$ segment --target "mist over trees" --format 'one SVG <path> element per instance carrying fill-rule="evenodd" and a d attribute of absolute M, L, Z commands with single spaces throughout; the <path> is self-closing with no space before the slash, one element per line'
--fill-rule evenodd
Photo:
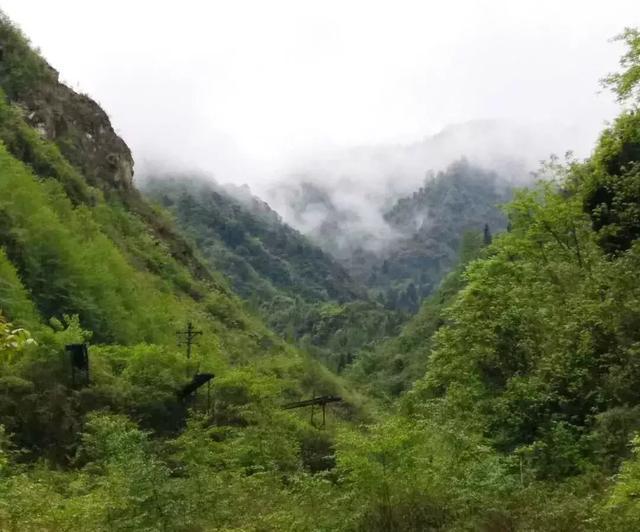
<path fill-rule="evenodd" d="M 619 37 L 626 47 L 619 69 L 604 80 L 624 104 L 617 119 L 605 128 L 588 159 L 551 158 L 528 186 L 515 187 L 504 173 L 461 159 L 396 198 L 378 213 L 392 236 L 382 248 L 354 250 L 340 257 L 289 225 L 270 206 L 246 190 L 231 189 L 184 174 L 154 177 L 141 193 L 133 184 L 131 153 L 97 103 L 59 83 L 58 76 L 5 16 L 0 23 L 0 530 L 69 530 L 224 531 L 628 531 L 640 528 L 640 284 L 640 33 L 630 28 Z M 315 202 L 345 213 L 325 187 L 308 188 Z"/>

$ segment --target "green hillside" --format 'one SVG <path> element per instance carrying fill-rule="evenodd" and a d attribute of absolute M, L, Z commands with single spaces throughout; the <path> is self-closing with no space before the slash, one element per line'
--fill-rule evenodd
<path fill-rule="evenodd" d="M 277 294 L 309 301 L 351 301 L 363 296 L 363 290 L 354 283 L 343 268 L 299 233 L 282 222 L 277 214 L 266 204 L 245 191 L 225 188 L 206 178 L 191 179 L 187 176 L 169 176 L 146 180 L 143 185 L 143 193 L 174 214 L 177 222 L 192 238 L 207 260 L 232 279 L 234 288 L 246 299 L 272 299 Z"/>
<path fill-rule="evenodd" d="M 482 232 L 488 230 L 488 237 L 506 228 L 506 218 L 499 208 L 511 198 L 512 187 L 503 177 L 475 166 L 463 159 L 452 164 L 444 171 L 428 178 L 422 187 L 410 196 L 399 199 L 391 209 L 385 213 L 385 220 L 402 237 L 392 244 L 383 257 L 374 264 L 369 277 L 369 284 L 382 293 L 387 305 L 415 312 L 423 298 L 432 294 L 446 275 L 456 264 L 463 236 L 468 231 Z"/>
<path fill-rule="evenodd" d="M 539 184 L 516 192 L 504 208 L 507 229 L 490 239 L 481 229 L 456 235 L 445 245 L 456 250 L 458 263 L 400 334 L 385 341 L 363 328 L 364 351 L 340 378 L 264 325 L 256 310 L 233 292 L 237 287 L 251 301 L 253 285 L 267 297 L 299 298 L 309 308 L 308 325 L 329 348 L 341 338 L 345 310 L 367 302 L 340 291 L 344 278 L 325 279 L 335 266 L 318 254 L 318 265 L 295 254 L 286 263 L 292 286 L 272 275 L 279 235 L 287 234 L 287 242 L 304 242 L 282 225 L 272 234 L 227 198 L 202 193 L 204 210 L 180 231 L 173 223 L 185 214 L 165 200 L 173 215 L 147 202 L 132 185 L 133 163 L 127 146 L 114 132 L 105 113 L 90 98 L 72 93 L 5 17 L 0 20 L 0 397 L 0 530 L 15 531 L 464 531 L 625 532 L 640 529 L 640 147 L 640 31 L 628 29 L 620 38 L 626 46 L 620 72 L 606 79 L 624 106 L 618 118 L 602 132 L 591 157 L 583 161 L 553 159 L 542 168 Z M 89 341 L 89 379 L 73 378 L 66 345 Z M 327 407 L 325 427 L 319 410 L 282 408 L 314 394 L 343 396 Z M 175 336 L 189 321 L 201 332 L 189 358 Z M 179 393 L 195 374 L 215 373 L 212 383 L 191 395 Z M 225 278 L 226 261 L 244 266 L 251 275 Z M 230 246 L 224 227 L 232 239 L 241 237 L 250 247 Z M 467 197 L 467 185 L 460 183 L 455 197 Z M 356 391 L 361 388 L 385 401 L 368 399 Z M 310 277 L 308 291 L 302 285 L 303 271 Z"/>
<path fill-rule="evenodd" d="M 105 113 L 94 102 L 58 83 L 57 74 L 29 48 L 26 39 L 5 19 L 0 20 L 0 42 L 3 52 L 0 80 L 0 460 L 0 530 L 112 529 L 164 530 L 205 520 L 213 508 L 194 508 L 195 500 L 183 493 L 187 480 L 203 498 L 200 475 L 183 477 L 189 468 L 201 469 L 197 452 L 209 452 L 192 437 L 216 448 L 210 472 L 224 469 L 226 478 L 214 480 L 216 504 L 222 504 L 217 481 L 229 489 L 264 491 L 265 496 L 285 497 L 285 485 L 326 467 L 333 434 L 308 423 L 306 411 L 282 411 L 282 404 L 314 394 L 339 394 L 346 400 L 329 414 L 334 425 L 363 416 L 357 394 L 350 393 L 327 371 L 267 329 L 244 305 L 220 274 L 210 269 L 165 213 L 144 201 L 131 182 L 133 164 L 127 146 L 116 136 Z M 89 342 L 90 386 L 73 382 L 67 344 Z M 197 373 L 214 372 L 213 386 L 183 402 L 176 393 Z M 189 323 L 202 332 L 188 360 L 175 335 Z M 241 510 L 239 519 L 258 519 Z"/>
<path fill-rule="evenodd" d="M 335 371 L 342 371 L 365 346 L 397 334 L 406 316 L 367 298 L 366 288 L 355 283 L 342 266 L 297 231 L 285 224 L 269 206 L 245 190 L 224 188 L 209 179 L 165 176 L 148 179 L 142 187 L 145 195 L 173 214 L 177 225 L 189 236 L 210 266 L 230 279 L 233 288 L 268 325 L 282 336 L 303 346 Z"/>
<path fill-rule="evenodd" d="M 368 297 L 389 308 L 412 314 L 418 310 L 423 299 L 433 294 L 446 274 L 455 267 L 462 238 L 466 231 L 485 231 L 494 234 L 506 229 L 507 221 L 500 207 L 511 198 L 515 180 L 523 182 L 522 171 L 515 165 L 508 165 L 506 155 L 499 173 L 485 169 L 463 158 L 452 163 L 444 170 L 437 173 L 428 172 L 428 160 L 423 163 L 427 176 L 422 185 L 409 195 L 398 197 L 390 190 L 383 206 L 363 198 L 365 207 L 355 205 L 354 193 L 346 198 L 341 197 L 339 186 L 325 184 L 318 176 L 314 182 L 303 181 L 295 185 L 282 184 L 279 203 L 284 204 L 293 220 L 301 226 L 313 225 L 306 219 L 315 217 L 322 220 L 307 231 L 309 238 L 337 260 L 355 281 L 367 288 Z M 362 174 L 355 177 L 367 181 L 368 175 Z"/>
<path fill-rule="evenodd" d="M 482 233 L 475 231 L 466 231 L 461 238 L 457 264 L 440 283 L 437 290 L 423 300 L 417 313 L 410 319 L 397 336 L 369 346 L 361 351 L 356 361 L 349 369 L 349 377 L 367 389 L 369 394 L 384 399 L 394 399 L 411 388 L 415 382 L 424 375 L 431 350 L 434 346 L 433 339 L 437 331 L 446 324 L 446 310 L 465 284 L 464 272 L 468 263 L 482 255 L 487 244 Z"/>

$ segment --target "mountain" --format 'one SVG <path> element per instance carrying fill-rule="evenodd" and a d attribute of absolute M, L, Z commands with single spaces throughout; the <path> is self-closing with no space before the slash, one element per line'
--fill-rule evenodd
<path fill-rule="evenodd" d="M 269 205 L 241 189 L 224 188 L 205 178 L 195 179 L 183 176 L 152 177 L 143 181 L 143 191 L 150 198 L 175 214 L 177 223 L 185 229 L 205 256 L 218 270 L 223 271 L 231 278 L 235 289 L 245 298 L 272 298 L 278 292 L 307 301 L 349 301 L 363 296 L 363 289 L 354 283 L 342 266 L 297 231 L 282 222 L 279 216 Z"/>
<path fill-rule="evenodd" d="M 56 74 L 5 17 L 0 20 L 0 530 L 281 531 L 627 531 L 640 529 L 640 284 L 640 31 L 629 28 L 618 38 L 626 47 L 620 70 L 605 80 L 625 107 L 601 135 L 588 159 L 547 163 L 536 184 L 514 192 L 473 161 L 457 163 L 377 213 L 409 256 L 442 237 L 433 252 L 444 256 L 458 244 L 458 262 L 396 337 L 379 337 L 380 321 L 358 325 L 367 304 L 346 275 L 326 280 L 325 273 L 345 272 L 246 191 L 192 182 L 157 196 L 172 212 L 151 203 L 134 188 L 130 153 L 96 103 L 58 83 Z M 254 308 L 234 293 L 235 283 L 250 296 L 253 286 L 268 298 L 288 297 L 323 353 L 347 353 L 358 344 L 359 356 L 338 376 L 266 326 Z M 492 208 L 505 194 L 506 230 L 495 231 Z M 412 276 L 413 261 L 398 257 L 398 283 Z M 339 192 L 321 185 L 319 195 L 344 211 Z M 252 275 L 227 278 L 223 269 L 234 266 Z M 309 291 L 298 276 L 309 275 Z M 416 246 L 401 235 L 416 235 Z"/>
<path fill-rule="evenodd" d="M 333 255 L 360 284 L 368 288 L 369 296 L 388 307 L 415 313 L 421 300 L 435 290 L 442 279 L 454 266 L 457 260 L 461 239 L 466 231 L 483 231 L 486 225 L 490 232 L 498 232 L 506 228 L 506 219 L 499 209 L 510 197 L 516 180 L 482 168 L 461 158 L 437 174 L 429 173 L 421 186 L 405 196 L 387 199 L 387 206 L 378 208 L 372 204 L 365 207 L 353 207 L 358 200 L 330 190 L 328 186 L 304 182 L 284 189 L 281 194 L 288 194 L 288 211 L 296 213 L 294 217 L 312 241 Z M 366 203 L 366 195 L 360 202 Z"/>
<path fill-rule="evenodd" d="M 464 158 L 472 166 L 484 171 L 495 172 L 514 187 L 531 183 L 530 172 L 537 170 L 541 160 L 546 160 L 552 153 L 563 154 L 571 148 L 586 154 L 588 144 L 581 133 L 559 123 L 531 126 L 496 120 L 477 120 L 448 126 L 438 133 L 411 144 L 385 144 L 319 152 L 299 159 L 284 172 L 282 178 L 260 193 L 285 220 L 339 259 L 351 257 L 353 250 L 362 249 L 367 252 L 375 252 L 395 235 L 384 221 L 384 215 L 398 199 L 414 194 L 430 175 L 445 171 L 452 164 Z M 566 138 L 574 138 L 574 146 L 564 144 Z"/>
<path fill-rule="evenodd" d="M 439 133 L 412 144 L 367 146 L 319 153 L 298 161 L 282 181 L 278 181 L 264 192 L 266 198 L 285 220 L 338 260 L 355 280 L 368 287 L 369 297 L 391 308 L 413 313 L 418 309 L 420 301 L 434 291 L 444 276 L 455 264 L 461 237 L 466 230 L 483 231 L 486 224 L 491 232 L 498 232 L 506 227 L 505 217 L 500 213 L 500 205 L 509 199 L 511 189 L 532 183 L 531 172 L 537 169 L 539 161 L 555 151 L 567 151 L 559 140 L 566 137 L 564 128 L 528 127 L 508 122 L 485 120 L 449 126 Z M 586 142 L 575 134 L 580 149 Z"/>
<path fill-rule="evenodd" d="M 155 175 L 142 179 L 144 193 L 175 216 L 176 223 L 191 239 L 212 268 L 225 274 L 234 288 L 265 321 L 270 327 L 286 338 L 300 343 L 331 367 L 338 371 L 355 358 L 364 345 L 396 334 L 404 318 L 402 314 L 369 300 L 364 286 L 356 283 L 337 261 L 288 225 L 266 203 L 252 195 L 247 188 L 218 185 L 211 178 L 199 177 Z"/>
<path fill-rule="evenodd" d="M 332 435 L 307 422 L 306 411 L 282 411 L 282 405 L 314 394 L 340 396 L 343 402 L 330 408 L 329 417 L 347 422 L 367 415 L 360 397 L 309 356 L 273 333 L 236 295 L 223 274 L 213 269 L 163 210 L 148 203 L 134 187 L 132 155 L 123 140 L 116 135 L 105 112 L 87 96 L 77 94 L 59 82 L 57 72 L 31 49 L 22 34 L 3 15 L 0 19 L 0 377 L 0 529 L 38 530 L 128 528 L 143 530 L 194 528 L 216 519 L 190 513 L 183 475 L 197 464 L 191 451 L 209 453 L 232 466 L 225 468 L 227 490 L 235 485 L 240 492 L 249 471 L 262 471 L 261 489 L 285 493 L 276 483 L 331 466 Z M 184 331 L 188 324 L 198 333 L 187 352 Z M 212 375 L 214 379 L 195 393 L 184 391 Z M 190 438 L 201 430 L 209 431 L 196 446 Z M 88 342 L 88 364 L 77 355 Z"/>
<path fill-rule="evenodd" d="M 486 233 L 485 238 L 491 240 L 491 234 L 505 230 L 507 223 L 506 218 L 499 208 L 511 198 L 512 185 L 497 174 L 473 166 L 463 159 L 449 166 L 446 170 L 428 178 L 420 189 L 411 195 L 400 199 L 384 215 L 385 220 L 396 234 L 401 235 L 379 254 L 369 273 L 369 285 L 381 291 L 385 290 L 385 298 L 388 305 L 415 311 L 421 299 L 434 291 L 445 275 L 453 269 L 457 262 L 463 237 L 467 232 Z"/>

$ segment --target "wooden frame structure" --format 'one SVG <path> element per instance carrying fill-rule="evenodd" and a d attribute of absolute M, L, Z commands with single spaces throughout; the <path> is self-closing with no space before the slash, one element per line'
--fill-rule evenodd
<path fill-rule="evenodd" d="M 309 406 L 311 407 L 311 424 L 314 424 L 314 405 L 320 405 L 322 409 L 322 421 L 321 428 L 326 427 L 326 405 L 335 402 L 341 402 L 342 398 L 339 396 L 327 395 L 329 396 L 314 397 L 310 399 L 296 402 L 288 403 L 281 407 L 286 410 L 289 409 L 303 408 Z"/>

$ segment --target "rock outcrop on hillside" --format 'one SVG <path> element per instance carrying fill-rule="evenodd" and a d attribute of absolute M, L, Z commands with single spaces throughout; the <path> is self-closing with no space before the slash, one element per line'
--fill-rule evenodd
<path fill-rule="evenodd" d="M 23 109 L 26 122 L 33 127 L 46 139 L 55 142 L 62 153 L 86 178 L 88 183 L 105 191 L 114 190 L 130 190 L 133 186 L 133 170 L 134 162 L 129 148 L 114 130 L 107 114 L 96 102 L 86 95 L 78 93 L 60 81 L 58 72 L 30 48 L 27 40 L 0 12 L 0 85 L 10 101 Z"/>

